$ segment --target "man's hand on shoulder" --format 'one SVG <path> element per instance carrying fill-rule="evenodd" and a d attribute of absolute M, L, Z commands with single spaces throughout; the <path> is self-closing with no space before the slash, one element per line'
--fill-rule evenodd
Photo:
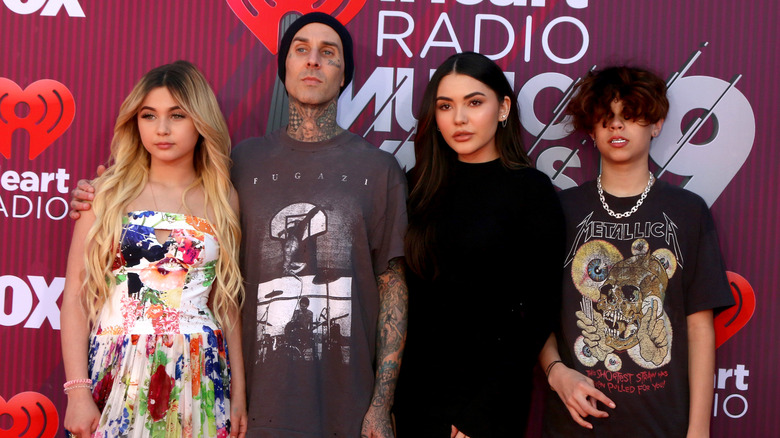
<path fill-rule="evenodd" d="M 94 194 L 95 190 L 90 180 L 82 179 L 78 181 L 76 188 L 75 187 L 71 192 L 70 210 L 69 215 L 71 219 L 76 220 L 80 218 L 80 211 L 85 211 L 91 209 L 91 203 L 94 199 Z M 97 169 L 97 175 L 100 176 L 105 172 L 106 167 L 100 164 Z"/>

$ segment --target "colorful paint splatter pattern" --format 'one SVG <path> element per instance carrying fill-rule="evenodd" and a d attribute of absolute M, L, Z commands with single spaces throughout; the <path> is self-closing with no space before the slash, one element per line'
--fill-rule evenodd
<path fill-rule="evenodd" d="M 94 383 L 93 396 L 102 412 L 99 429 L 92 437 L 227 437 L 229 425 L 230 372 L 226 344 L 219 326 L 208 307 L 208 300 L 214 278 L 219 246 L 210 224 L 204 219 L 186 215 L 149 211 L 130 212 L 124 222 L 121 246 L 114 263 L 115 286 L 99 317 L 90 341 L 89 362 L 90 376 Z M 165 230 L 171 234 L 163 241 L 159 240 L 154 230 Z"/>

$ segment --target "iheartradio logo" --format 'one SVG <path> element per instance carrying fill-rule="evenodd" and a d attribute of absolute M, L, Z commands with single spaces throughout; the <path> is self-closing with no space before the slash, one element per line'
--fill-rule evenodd
<path fill-rule="evenodd" d="M 13 132 L 18 129 L 25 129 L 30 135 L 29 160 L 35 159 L 69 128 L 75 116 L 75 102 L 72 94 L 65 85 L 54 80 L 44 79 L 36 81 L 23 90 L 14 82 L 6 78 L 0 78 L 0 153 L 7 159 L 11 159 L 11 140 Z"/>
<path fill-rule="evenodd" d="M 59 418 L 57 410 L 52 402 L 45 395 L 35 392 L 24 392 L 16 395 L 6 402 L 0 395 L 0 417 L 10 417 L 11 425 L 9 429 L 0 428 L 0 436 L 7 437 L 32 438 L 51 438 L 55 436 L 59 428 Z"/>
<path fill-rule="evenodd" d="M 307 0 L 287 0 L 272 2 L 265 0 L 227 0 L 228 4 L 236 15 L 272 54 L 277 54 L 278 50 L 280 22 L 284 16 L 291 12 L 296 12 L 303 14 L 314 12 L 320 12 L 331 14 L 343 24 L 347 23 L 355 17 L 365 4 L 367 0 L 323 0 L 319 1 Z M 340 9 L 338 13 L 333 13 Z"/>
<path fill-rule="evenodd" d="M 752 287 L 746 279 L 740 275 L 730 271 L 726 271 L 727 276 L 735 301 L 735 305 L 723 311 L 714 318 L 714 323 L 716 343 L 716 348 L 720 347 L 725 342 L 745 326 L 752 317 L 756 307 L 756 299 L 754 291 Z"/>

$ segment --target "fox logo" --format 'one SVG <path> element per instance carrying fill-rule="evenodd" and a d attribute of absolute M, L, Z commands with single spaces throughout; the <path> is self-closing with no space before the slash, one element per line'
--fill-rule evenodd
<path fill-rule="evenodd" d="M 41 16 L 56 16 L 63 7 L 67 15 L 71 17 L 85 17 L 84 12 L 78 0 L 2 0 L 6 7 L 16 14 L 24 15 L 28 15 L 41 10 Z"/>

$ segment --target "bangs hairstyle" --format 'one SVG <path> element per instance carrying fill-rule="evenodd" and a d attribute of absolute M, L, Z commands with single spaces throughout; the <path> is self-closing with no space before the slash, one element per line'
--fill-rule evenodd
<path fill-rule="evenodd" d="M 427 85 L 422 98 L 414 144 L 416 163 L 409 173 L 410 183 L 410 193 L 408 205 L 409 225 L 405 240 L 405 261 L 412 271 L 423 276 L 435 277 L 438 270 L 431 250 L 434 238 L 434 231 L 430 225 L 436 207 L 435 202 L 452 176 L 453 169 L 458 159 L 457 154 L 446 142 L 436 124 L 437 97 L 440 83 L 445 76 L 452 74 L 462 74 L 475 79 L 489 87 L 495 94 L 500 103 L 505 96 L 511 99 L 505 127 L 498 123 L 495 138 L 496 149 L 503 166 L 508 169 L 532 166 L 523 146 L 517 99 L 502 69 L 494 62 L 482 54 L 471 52 L 463 52 L 451 56 L 438 67 Z"/>
<path fill-rule="evenodd" d="M 574 96 L 567 106 L 567 112 L 572 118 L 571 124 L 575 129 L 590 133 L 597 124 L 614 117 L 610 104 L 616 99 L 622 101 L 623 106 L 622 113 L 623 117 L 644 124 L 653 124 L 666 117 L 669 109 L 669 104 L 666 94 L 667 90 L 666 83 L 655 73 L 641 68 L 625 66 L 617 66 L 589 72 L 583 80 L 575 87 Z"/>
<path fill-rule="evenodd" d="M 162 87 L 168 90 L 175 101 L 191 118 L 199 135 L 193 157 L 196 180 L 182 193 L 182 206 L 189 211 L 185 201 L 187 191 L 202 185 L 205 194 L 206 216 L 211 223 L 220 246 L 220 255 L 216 268 L 216 279 L 211 299 L 212 307 L 218 320 L 224 324 L 226 316 L 238 310 L 243 297 L 243 287 L 237 260 L 240 231 L 239 221 L 229 202 L 232 191 L 230 179 L 230 156 L 231 144 L 227 126 L 213 91 L 200 71 L 188 61 L 177 61 L 156 68 L 146 73 L 134 87 L 120 107 L 111 144 L 111 153 L 108 170 L 93 182 L 97 192 L 92 207 L 97 218 L 87 237 L 88 244 L 85 257 L 84 304 L 88 316 L 93 323 L 116 281 L 112 270 L 122 236 L 122 219 L 126 216 L 128 205 L 140 195 L 148 181 L 151 158 L 141 141 L 137 120 L 142 103 L 150 91 Z"/>

